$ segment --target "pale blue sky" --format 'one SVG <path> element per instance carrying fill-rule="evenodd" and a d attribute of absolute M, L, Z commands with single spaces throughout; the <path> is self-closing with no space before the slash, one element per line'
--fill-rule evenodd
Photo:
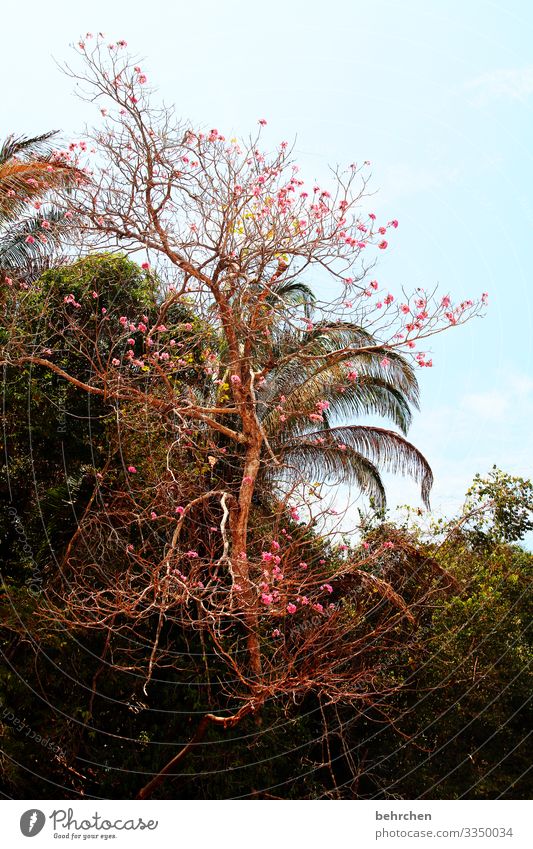
<path fill-rule="evenodd" d="M 327 165 L 371 159 L 376 210 L 401 222 L 388 251 L 381 257 L 377 277 L 391 290 L 438 284 L 458 298 L 490 292 L 488 317 L 434 340 L 434 369 L 421 370 L 422 407 L 410 434 L 435 468 L 434 507 L 449 511 L 456 506 L 473 475 L 496 464 L 515 474 L 532 475 L 533 372 L 532 368 L 533 176 L 533 47 L 533 6 L 521 0 L 501 2 L 445 0 L 351 0 L 272 0 L 263 4 L 236 0 L 109 2 L 43 4 L 27 0 L 22 12 L 11 4 L 2 12 L 3 34 L 0 68 L 3 82 L 0 133 L 37 133 L 60 127 L 68 137 L 99 116 L 72 95 L 72 82 L 61 75 L 54 62 L 69 60 L 69 44 L 88 30 L 102 30 L 113 40 L 122 37 L 145 59 L 143 69 L 184 118 L 234 134 L 255 130 L 258 117 L 268 118 L 266 141 L 297 138 L 296 153 L 308 178 L 322 177 Z M 390 502 L 417 501 L 415 488 L 402 483 L 392 484 Z"/>

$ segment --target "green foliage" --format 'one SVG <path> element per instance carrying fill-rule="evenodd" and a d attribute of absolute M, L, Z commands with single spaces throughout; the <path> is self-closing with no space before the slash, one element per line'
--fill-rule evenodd
<path fill-rule="evenodd" d="M 64 297 L 73 294 L 76 301 L 82 304 L 93 306 L 122 314 L 137 316 L 145 311 L 153 311 L 155 307 L 156 283 L 152 275 L 142 269 L 123 254 L 102 253 L 89 255 L 69 265 L 46 270 L 40 278 L 40 288 L 43 295 L 49 298 L 51 308 L 60 303 Z M 98 297 L 93 299 L 92 292 L 97 292 Z"/>
<path fill-rule="evenodd" d="M 473 513 L 468 523 L 468 528 L 473 540 L 479 544 L 497 541 L 512 542 L 523 539 L 527 532 L 533 530 L 533 486 L 531 481 L 504 473 L 495 466 L 487 477 L 482 478 L 479 474 L 475 476 L 472 487 L 468 490 L 465 506 L 465 514 Z"/>
<path fill-rule="evenodd" d="M 528 798 L 529 790 L 526 774 L 529 766 L 527 732 L 533 718 L 530 709 L 532 645 L 528 626 L 532 618 L 531 600 L 533 558 L 528 553 L 507 545 L 499 545 L 489 553 L 478 554 L 473 550 L 461 549 L 461 577 L 465 583 L 463 592 L 450 598 L 434 613 L 424 650 L 415 661 L 416 667 L 413 675 L 414 695 L 406 698 L 409 713 L 401 729 L 412 735 L 411 744 L 402 750 L 394 782 L 388 788 L 390 792 L 433 798 Z M 442 560 L 450 566 L 460 552 L 450 551 Z"/>

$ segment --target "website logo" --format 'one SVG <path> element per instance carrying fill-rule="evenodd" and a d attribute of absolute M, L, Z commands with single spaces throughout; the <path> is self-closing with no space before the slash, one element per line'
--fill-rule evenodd
<path fill-rule="evenodd" d="M 30 809 L 23 813 L 20 819 L 20 829 L 23 835 L 27 837 L 33 837 L 40 833 L 45 824 L 46 819 L 45 815 L 41 810 L 35 809 Z"/>

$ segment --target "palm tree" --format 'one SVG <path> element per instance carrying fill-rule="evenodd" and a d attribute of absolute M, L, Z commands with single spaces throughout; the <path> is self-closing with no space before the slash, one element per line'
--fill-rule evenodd
<path fill-rule="evenodd" d="M 405 437 L 412 418 L 411 407 L 418 408 L 418 383 L 411 365 L 405 357 L 380 345 L 372 335 L 357 325 L 344 322 L 321 322 L 305 333 L 283 332 L 277 340 L 274 358 L 277 364 L 257 390 L 258 416 L 273 451 L 281 462 L 280 471 L 268 464 L 267 474 L 281 485 L 304 478 L 350 483 L 371 497 L 377 508 L 385 507 L 386 496 L 380 470 L 411 475 L 420 485 L 423 502 L 428 506 L 433 477 L 429 464 L 423 456 Z M 354 418 L 374 414 L 391 421 L 400 431 L 370 425 L 346 423 Z"/>
<path fill-rule="evenodd" d="M 50 132 L 33 138 L 9 136 L 0 148 L 0 271 L 7 275 L 16 274 L 26 280 L 35 279 L 46 265 L 46 259 L 57 247 L 68 221 L 53 203 L 55 191 L 75 186 L 83 177 L 82 171 L 56 156 L 49 142 L 56 133 Z"/>
<path fill-rule="evenodd" d="M 429 464 L 419 450 L 405 438 L 412 420 L 412 408 L 418 409 L 419 389 L 413 366 L 407 358 L 383 345 L 370 333 L 357 324 L 341 321 L 312 323 L 315 299 L 311 290 L 300 282 L 280 283 L 272 286 L 267 303 L 276 316 L 270 327 L 269 341 L 255 340 L 253 369 L 259 375 L 267 362 L 266 377 L 256 385 L 257 416 L 279 465 L 271 463 L 266 452 L 261 473 L 264 493 L 303 480 L 320 480 L 354 485 L 371 498 L 377 510 L 385 507 L 387 498 L 380 471 L 412 476 L 420 485 L 422 500 L 428 506 L 433 477 Z M 375 415 L 389 421 L 398 430 L 367 424 L 354 424 L 353 419 Z M 238 468 L 222 461 L 216 469 L 224 479 L 238 477 Z M 298 311 L 306 317 L 310 329 L 302 332 L 293 329 Z M 199 402 L 206 402 L 202 388 L 196 387 Z M 212 403 L 223 404 L 223 395 L 210 398 Z M 228 356 L 222 344 L 219 351 L 223 363 Z M 226 446 L 225 437 L 217 440 Z"/>

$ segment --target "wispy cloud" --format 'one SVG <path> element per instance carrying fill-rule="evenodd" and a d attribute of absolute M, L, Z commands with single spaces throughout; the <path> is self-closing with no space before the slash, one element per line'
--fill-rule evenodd
<path fill-rule="evenodd" d="M 510 398 L 499 391 L 494 389 L 484 392 L 467 394 L 462 400 L 461 408 L 467 415 L 468 420 L 472 416 L 478 420 L 494 422 L 502 421 L 509 408 Z"/>
<path fill-rule="evenodd" d="M 533 94 L 533 65 L 521 68 L 497 69 L 481 75 L 466 83 L 466 88 L 475 92 L 480 102 L 486 102 L 498 97 L 523 101 Z"/>

